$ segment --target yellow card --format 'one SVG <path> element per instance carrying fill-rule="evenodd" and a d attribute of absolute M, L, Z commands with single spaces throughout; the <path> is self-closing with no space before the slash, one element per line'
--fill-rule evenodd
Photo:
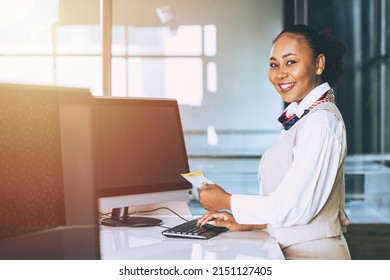
<path fill-rule="evenodd" d="M 181 174 L 185 179 L 189 181 L 192 185 L 198 188 L 200 188 L 202 187 L 204 182 L 208 183 L 209 184 L 214 184 L 211 180 L 204 176 L 203 172 L 199 171 L 193 171 L 195 172 Z"/>

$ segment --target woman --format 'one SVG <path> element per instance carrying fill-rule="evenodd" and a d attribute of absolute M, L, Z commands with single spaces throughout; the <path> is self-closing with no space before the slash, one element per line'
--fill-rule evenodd
<path fill-rule="evenodd" d="M 260 190 L 259 195 L 231 195 L 215 184 L 205 184 L 199 191 L 200 202 L 208 212 L 200 218 L 199 224 L 211 223 L 220 226 L 224 226 L 234 230 L 250 230 L 267 228 L 270 234 L 278 241 L 286 259 L 350 259 L 348 247 L 343 235 L 349 222 L 344 210 L 344 162 L 346 154 L 346 132 L 342 117 L 334 102 L 333 88 L 342 72 L 341 61 L 346 50 L 343 44 L 331 36 L 329 32 L 319 33 L 306 25 L 296 25 L 281 32 L 273 42 L 270 58 L 269 79 L 286 103 L 290 103 L 279 119 L 284 128 L 276 142 L 263 154 L 259 166 L 259 175 Z M 215 212 L 224 209 L 231 210 L 232 214 L 225 212 Z"/>

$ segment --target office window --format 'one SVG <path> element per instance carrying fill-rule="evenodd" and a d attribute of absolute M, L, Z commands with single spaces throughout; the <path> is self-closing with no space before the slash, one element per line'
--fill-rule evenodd
<path fill-rule="evenodd" d="M 58 56 L 56 59 L 56 75 L 55 84 L 59 86 L 67 86 L 76 87 L 89 88 L 94 95 L 102 95 L 101 79 L 102 73 L 101 61 L 100 57 L 94 56 Z"/>
<path fill-rule="evenodd" d="M 202 53 L 202 27 L 198 25 L 189 26 L 182 25 L 174 28 L 164 27 L 130 27 L 128 30 L 129 42 L 127 47 L 128 49 L 128 53 L 134 55 L 159 55 L 182 56 L 200 56 Z"/>
<path fill-rule="evenodd" d="M 111 96 L 176 98 L 181 105 L 201 106 L 205 91 L 217 92 L 217 68 L 213 59 L 216 55 L 216 26 L 211 24 L 171 24 L 169 16 L 169 7 L 164 9 L 153 9 L 150 18 L 157 21 L 140 25 L 138 17 L 129 16 L 128 10 L 134 10 L 135 1 L 113 1 L 114 8 L 112 29 Z M 34 1 L 23 0 L 29 5 L 13 9 L 18 12 L 12 20 L 5 17 L 0 21 L 3 27 L 0 31 L 0 60 L 3 66 L 0 82 L 8 82 L 80 87 L 89 88 L 93 95 L 103 95 L 102 75 L 104 67 L 102 63 L 102 33 L 97 11 L 100 0 L 88 0 L 82 5 L 75 0 L 61 1 L 50 1 L 46 0 Z M 141 20 L 149 20 L 147 15 Z M 44 11 L 38 13 L 42 20 L 37 15 L 38 10 Z"/>
<path fill-rule="evenodd" d="M 56 36 L 55 45 L 56 53 L 60 55 L 93 55 L 100 55 L 102 51 L 102 41 L 101 30 L 99 25 L 87 25 L 59 25 L 55 27 Z"/>
<path fill-rule="evenodd" d="M 26 83 L 30 84 L 51 85 L 53 84 L 53 79 L 54 71 L 53 64 L 54 66 L 53 58 L 48 56 L 43 56 L 27 55 L 23 56 L 13 55 L 7 56 L 0 56 L 0 82 L 11 83 Z"/>
<path fill-rule="evenodd" d="M 53 50 L 53 36 L 51 29 L 55 20 L 53 13 L 57 10 L 56 1 L 52 1 L 42 8 L 42 10 L 37 11 L 33 1 L 23 0 L 17 1 L 0 1 L 0 82 L 14 83 L 49 84 L 53 84 L 54 70 L 54 61 L 52 56 Z"/>
<path fill-rule="evenodd" d="M 346 122 L 349 142 L 348 147 L 349 154 L 390 154 L 390 86 L 390 63 L 389 59 L 390 53 L 390 38 L 389 34 L 390 20 L 389 16 L 390 10 L 390 2 L 383 0 L 370 0 L 324 1 L 308 1 L 309 24 L 320 30 L 326 28 L 332 29 L 334 34 L 345 42 L 348 48 L 344 61 L 344 73 L 336 89 L 336 100 L 342 112 Z"/>
<path fill-rule="evenodd" d="M 370 114 L 372 120 L 363 120 L 363 122 L 368 128 L 368 133 L 363 133 L 363 151 L 369 153 L 390 153 L 390 135 L 389 131 L 390 127 L 390 90 L 389 86 L 390 82 L 390 60 L 388 59 L 390 55 L 389 33 L 387 31 L 390 27 L 390 21 L 388 15 L 390 11 L 390 4 L 386 1 L 367 1 L 362 4 L 363 17 L 365 24 L 362 25 L 363 30 L 362 35 L 362 49 L 367 50 L 363 54 L 363 62 L 365 66 L 363 69 L 363 100 L 365 101 L 362 109 Z"/>
<path fill-rule="evenodd" d="M 201 106 L 205 91 L 217 92 L 217 68 L 206 57 L 216 56 L 216 27 L 212 25 L 203 26 L 197 25 L 158 26 L 162 24 L 157 22 L 156 26 L 138 26 L 134 24 L 114 25 L 112 31 L 112 88 L 112 96 L 149 97 L 176 98 L 181 105 Z M 203 85 L 206 78 L 207 88 Z"/>
<path fill-rule="evenodd" d="M 198 58 L 132 58 L 128 60 L 128 74 L 127 78 L 128 84 L 128 92 L 127 96 L 140 97 L 151 97 L 172 98 L 177 99 L 180 104 L 200 106 L 202 99 L 202 61 Z M 116 96 L 115 91 L 112 96 Z M 123 79 L 121 83 L 126 82 Z"/>
<path fill-rule="evenodd" d="M 347 45 L 348 51 L 344 60 L 344 74 L 336 88 L 336 101 L 346 123 L 348 144 L 348 156 L 345 164 L 346 200 L 347 212 L 352 223 L 346 235 L 350 250 L 353 259 L 389 259 L 389 249 L 383 244 L 389 244 L 388 232 L 390 220 L 390 91 L 390 28 L 390 5 L 388 0 L 347 0 L 343 1 L 329 0 L 308 1 L 308 23 L 318 29 L 331 28 L 336 36 L 344 41 Z M 365 232 L 366 227 L 370 229 Z"/>
<path fill-rule="evenodd" d="M 284 105 L 267 80 L 267 57 L 273 36 L 281 30 L 281 1 L 260 2 L 256 0 L 234 1 L 227 3 L 222 0 L 157 1 L 129 0 L 104 0 L 112 4 L 112 11 L 110 64 L 103 65 L 103 37 L 100 20 L 100 0 L 19 0 L 29 2 L 15 11 L 23 11 L 24 15 L 12 17 L 8 22 L 5 16 L 0 18 L 0 72 L 0 82 L 36 84 L 89 88 L 94 96 L 103 95 L 103 75 L 109 67 L 111 72 L 109 93 L 113 96 L 176 98 L 181 106 L 183 125 L 188 138 L 189 153 L 204 154 L 260 154 L 278 134 L 279 126 L 276 118 Z M 214 146 L 207 145 L 207 129 L 211 125 L 219 139 L 219 144 Z M 1 9 L 2 14 L 10 14 L 8 8 L 13 4 Z"/>
<path fill-rule="evenodd" d="M 102 73 L 101 52 L 102 40 L 99 21 L 89 19 L 94 16 L 84 11 L 91 10 L 93 15 L 94 8 L 99 7 L 99 0 L 91 0 L 85 1 L 86 7 L 73 0 L 62 1 L 56 0 L 20 0 L 16 1 L 0 1 L 0 82 L 7 83 L 37 84 L 44 85 L 67 86 L 90 88 L 93 95 L 102 95 L 101 77 Z M 64 10 L 70 11 L 64 18 Z"/>
<path fill-rule="evenodd" d="M 55 58 L 55 74 L 55 84 L 59 86 L 68 86 L 89 88 L 94 95 L 102 95 L 102 65 L 101 61 L 102 45 L 102 38 L 99 25 L 60 25 L 55 27 L 56 40 L 54 41 L 56 53 Z"/>

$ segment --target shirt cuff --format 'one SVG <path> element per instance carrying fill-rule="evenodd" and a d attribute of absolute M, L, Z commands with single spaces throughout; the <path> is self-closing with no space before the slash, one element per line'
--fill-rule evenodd
<path fill-rule="evenodd" d="M 259 221 L 259 217 L 256 217 L 253 205 L 258 205 L 258 203 L 251 200 L 257 200 L 262 198 L 260 197 L 235 194 L 231 196 L 231 207 L 232 213 L 237 223 L 242 224 L 260 224 L 264 223 Z"/>

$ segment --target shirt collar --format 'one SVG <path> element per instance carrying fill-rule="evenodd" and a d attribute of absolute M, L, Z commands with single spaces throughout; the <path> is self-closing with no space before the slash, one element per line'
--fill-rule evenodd
<path fill-rule="evenodd" d="M 330 89 L 330 85 L 326 82 L 316 87 L 308 94 L 303 98 L 299 104 L 297 102 L 293 102 L 289 104 L 289 105 L 285 110 L 288 117 L 294 114 L 298 117 L 300 118 L 303 114 L 305 109 L 309 108 L 314 102 L 318 100 L 321 96 L 322 95 Z"/>

